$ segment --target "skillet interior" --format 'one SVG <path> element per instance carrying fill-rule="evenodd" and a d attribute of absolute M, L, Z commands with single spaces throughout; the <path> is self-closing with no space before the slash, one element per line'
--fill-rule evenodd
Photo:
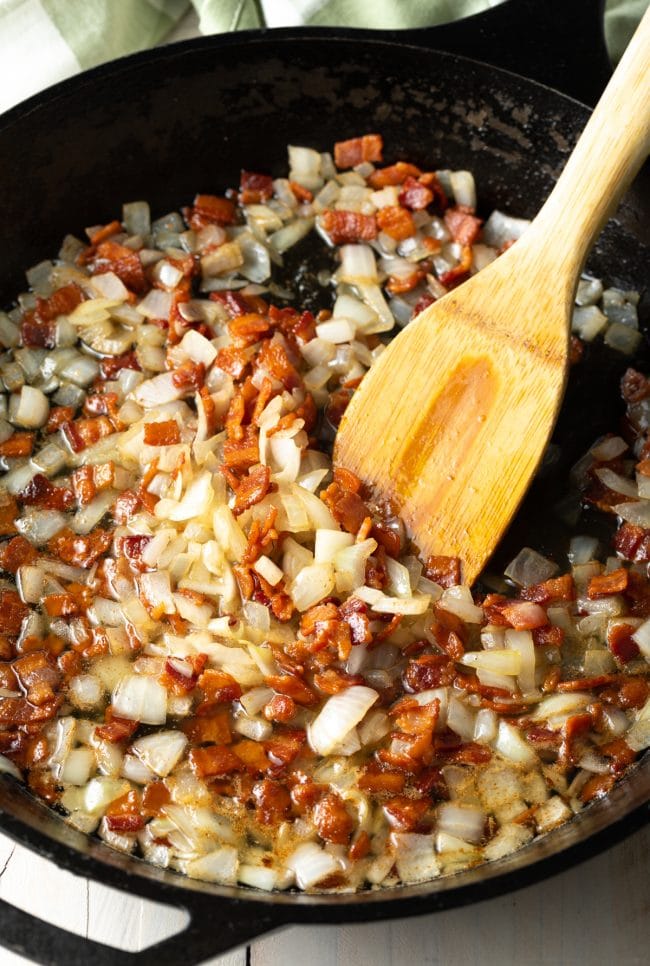
<path fill-rule="evenodd" d="M 498 208 L 532 217 L 551 187 L 588 114 L 578 103 L 519 77 L 457 57 L 394 44 L 336 39 L 336 30 L 290 32 L 204 39 L 154 51 L 103 67 L 36 97 L 0 119 L 0 210 L 3 215 L 3 257 L 0 263 L 0 305 L 24 287 L 24 268 L 56 252 L 63 234 L 116 217 L 123 201 L 146 198 L 157 215 L 190 201 L 196 191 L 218 191 L 238 182 L 240 166 L 278 174 L 285 163 L 287 142 L 328 148 L 337 140 L 370 131 L 383 133 L 388 161 L 404 157 L 428 167 L 468 168 L 475 172 L 482 209 Z M 421 912 L 468 901 L 524 883 L 583 852 L 585 840 L 647 801 L 650 773 L 648 756 L 607 801 L 598 803 L 568 828 L 560 829 L 499 864 L 437 882 L 354 897 L 255 896 L 242 914 L 237 900 L 252 896 L 248 891 L 195 882 L 153 869 L 82 837 L 4 777 L 0 786 L 0 818 L 3 829 L 70 869 L 148 895 L 197 908 L 206 896 L 230 897 L 226 913 L 211 907 L 211 918 L 247 919 L 239 937 L 212 937 L 213 952 L 283 922 L 375 918 Z M 570 391 L 558 431 L 564 463 L 570 462 L 601 432 L 612 428 L 617 418 L 617 382 L 629 359 L 611 359 L 595 348 L 592 361 Z M 648 171 L 629 193 L 616 221 L 604 232 L 588 265 L 593 272 L 625 287 L 643 287 L 650 267 Z M 522 510 L 517 526 L 528 543 L 540 501 L 539 486 Z M 562 857 L 529 869 L 533 861 L 561 853 Z M 541 494 L 545 500 L 554 483 L 546 481 Z M 592 838 L 592 849 L 604 843 Z"/>

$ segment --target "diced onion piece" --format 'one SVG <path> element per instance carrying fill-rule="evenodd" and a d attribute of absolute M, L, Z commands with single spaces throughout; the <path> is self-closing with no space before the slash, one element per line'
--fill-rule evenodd
<path fill-rule="evenodd" d="M 340 247 L 341 264 L 338 275 L 340 281 L 351 283 L 377 283 L 377 267 L 373 250 L 369 245 L 355 244 L 348 244 Z"/>
<path fill-rule="evenodd" d="M 627 743 L 632 750 L 639 752 L 650 746 L 650 697 L 639 712 L 635 721 L 625 737 Z"/>
<path fill-rule="evenodd" d="M 314 559 L 316 563 L 332 563 L 339 551 L 354 545 L 354 537 L 346 532 L 321 528 L 316 530 L 315 534 Z"/>
<path fill-rule="evenodd" d="M 476 714 L 459 698 L 453 695 L 449 701 L 447 717 L 447 727 L 453 731 L 466 741 L 472 741 L 474 738 L 476 719 Z"/>
<path fill-rule="evenodd" d="M 144 573 L 139 577 L 141 592 L 145 595 L 149 605 L 155 609 L 160 608 L 163 613 L 174 613 L 176 608 L 171 594 L 170 575 L 168 571 L 159 570 L 149 573 Z"/>
<path fill-rule="evenodd" d="M 528 586 L 546 581 L 556 573 L 559 568 L 556 564 L 529 547 L 524 547 L 511 562 L 504 571 L 504 575 L 521 586 Z"/>
<path fill-rule="evenodd" d="M 83 674 L 75 676 L 71 679 L 68 685 L 68 697 L 77 708 L 84 709 L 88 709 L 96 707 L 101 702 L 103 695 L 103 687 L 100 679 L 91 674 Z"/>
<path fill-rule="evenodd" d="M 607 318 L 597 306 L 593 305 L 582 307 L 576 306 L 573 311 L 571 325 L 572 332 L 578 335 L 583 341 L 590 342 L 594 340 L 607 326 L 608 322 Z"/>
<path fill-rule="evenodd" d="M 22 782 L 23 778 L 21 772 L 13 762 L 5 756 L 0 754 L 0 773 L 5 773 L 10 775 Z"/>
<path fill-rule="evenodd" d="M 11 396 L 11 404 L 16 400 L 14 411 L 10 416 L 13 422 L 18 425 L 30 429 L 42 428 L 47 421 L 49 413 L 49 402 L 47 396 L 39 389 L 32 386 L 24 385 L 21 389 L 19 396 Z"/>
<path fill-rule="evenodd" d="M 152 288 L 136 307 L 138 312 L 147 318 L 168 320 L 172 305 L 172 297 L 171 293 L 160 289 Z"/>
<path fill-rule="evenodd" d="M 628 325 L 618 322 L 610 324 L 605 334 L 604 339 L 605 344 L 614 349 L 621 352 L 626 355 L 632 355 L 637 349 L 643 338 L 642 333 Z"/>
<path fill-rule="evenodd" d="M 174 521 L 181 521 L 193 519 L 200 517 L 210 509 L 214 496 L 212 485 L 212 474 L 208 471 L 202 471 L 190 483 L 179 505 L 172 509 L 168 518 Z"/>
<path fill-rule="evenodd" d="M 153 772 L 160 777 L 165 777 L 174 769 L 183 756 L 188 742 L 187 738 L 182 732 L 174 730 L 166 730 L 153 733 L 137 739 L 131 746 L 132 752 Z M 161 722 L 148 722 L 144 723 L 163 723 Z"/>
<path fill-rule="evenodd" d="M 195 330 L 191 329 L 185 334 L 180 344 L 181 348 L 191 360 L 197 363 L 202 363 L 208 368 L 216 358 L 217 350 L 208 339 Z"/>
<path fill-rule="evenodd" d="M 520 730 L 501 719 L 497 736 L 494 746 L 497 751 L 506 758 L 521 764 L 532 765 L 538 761 L 537 756 L 530 746 L 526 742 L 519 731 Z"/>
<path fill-rule="evenodd" d="M 526 629 L 520 631 L 508 629 L 505 632 L 505 646 L 519 653 L 521 660 L 518 678 L 520 690 L 525 694 L 535 690 L 535 650 L 532 632 Z"/>
<path fill-rule="evenodd" d="M 335 857 L 313 842 L 305 842 L 297 847 L 285 860 L 285 866 L 295 874 L 297 885 L 302 889 L 310 888 L 334 873 L 340 870 L 340 865 Z"/>
<path fill-rule="evenodd" d="M 624 477 L 607 467 L 600 467 L 595 470 L 595 474 L 603 485 L 615 492 L 634 498 L 638 498 L 638 489 L 634 480 Z"/>
<path fill-rule="evenodd" d="M 502 248 L 508 242 L 518 239 L 530 225 L 530 221 L 509 216 L 495 209 L 490 215 L 483 227 L 483 239 L 485 243 L 498 249 Z"/>
<path fill-rule="evenodd" d="M 628 445 L 622 437 L 618 436 L 610 436 L 600 441 L 589 450 L 591 454 L 597 461 L 607 461 L 615 459 L 627 451 Z"/>
<path fill-rule="evenodd" d="M 405 883 L 414 883 L 428 880 L 440 874 L 440 866 L 434 850 L 434 836 L 411 833 L 392 833 L 390 839 L 395 851 L 395 863 L 399 877 Z"/>
<path fill-rule="evenodd" d="M 335 578 L 333 565 L 325 563 L 315 563 L 310 566 L 304 568 L 297 574 L 292 583 L 289 592 L 294 604 L 299 611 L 304 611 L 332 593 L 335 586 Z"/>
<path fill-rule="evenodd" d="M 355 327 L 352 321 L 342 318 L 338 318 L 323 322 L 316 326 L 317 337 L 334 344 L 340 344 L 349 342 L 355 338 Z"/>
<path fill-rule="evenodd" d="M 106 777 L 96 777 L 91 779 L 82 791 L 80 803 L 81 810 L 92 815 L 100 815 L 104 813 L 112 801 L 123 796 L 131 789 L 127 781 L 116 780 Z"/>
<path fill-rule="evenodd" d="M 81 746 L 71 750 L 67 757 L 59 774 L 58 778 L 62 783 L 83 786 L 88 782 L 91 774 L 96 769 L 96 762 L 95 755 L 92 749 L 88 747 Z"/>
<path fill-rule="evenodd" d="M 469 843 L 477 844 L 484 838 L 487 815 L 483 809 L 472 806 L 448 802 L 440 805 L 437 812 L 437 828 Z"/>
<path fill-rule="evenodd" d="M 372 537 L 354 544 L 337 552 L 333 561 L 336 572 L 336 587 L 339 592 L 353 591 L 364 585 L 366 563 L 369 557 L 373 554 L 377 547 L 377 543 Z"/>
<path fill-rule="evenodd" d="M 500 827 L 494 836 L 484 848 L 483 853 L 485 858 L 492 861 L 512 853 L 530 842 L 534 835 L 533 830 L 523 825 L 509 823 Z"/>
<path fill-rule="evenodd" d="M 32 509 L 24 512 L 23 516 L 15 521 L 16 527 L 23 536 L 36 546 L 41 546 L 58 533 L 67 525 L 68 519 L 61 511 L 42 509 Z"/>
<path fill-rule="evenodd" d="M 314 217 L 307 218 L 298 218 L 269 235 L 268 242 L 274 251 L 281 254 L 290 249 L 311 231 L 314 225 Z"/>
<path fill-rule="evenodd" d="M 458 585 L 445 589 L 438 603 L 439 607 L 455 615 L 467 623 L 476 624 L 482 623 L 483 619 L 483 612 L 482 608 L 474 604 L 470 589 L 464 585 Z"/>
<path fill-rule="evenodd" d="M 572 811 L 566 804 L 558 794 L 550 798 L 545 802 L 538 806 L 535 812 L 535 819 L 538 833 L 546 832 L 562 824 L 572 817 Z"/>
<path fill-rule="evenodd" d="M 133 398 L 139 405 L 146 409 L 154 408 L 179 399 L 185 394 L 185 390 L 176 386 L 173 381 L 173 373 L 162 373 L 143 382 L 133 392 Z"/>
<path fill-rule="evenodd" d="M 113 691 L 111 702 L 116 715 L 146 724 L 157 725 L 165 723 L 167 714 L 167 691 L 160 683 L 151 677 L 145 675 L 129 674 L 121 679 Z"/>
<path fill-rule="evenodd" d="M 496 648 L 485 651 L 468 651 L 460 659 L 460 664 L 500 675 L 517 676 L 521 669 L 521 656 L 518 651 L 506 648 L 501 650 Z"/>
<path fill-rule="evenodd" d="M 284 575 L 283 571 L 267 556 L 261 555 L 253 565 L 253 569 L 265 580 L 272 586 L 276 586 L 283 579 Z"/>
<path fill-rule="evenodd" d="M 472 209 L 476 209 L 477 198 L 474 178 L 471 172 L 463 170 L 450 172 L 450 181 L 456 204 L 466 206 Z"/>
<path fill-rule="evenodd" d="M 328 755 L 362 719 L 379 697 L 378 692 L 365 686 L 354 685 L 328 698 L 309 728 L 308 737 L 310 745 L 317 754 Z"/>
<path fill-rule="evenodd" d="M 568 555 L 569 560 L 572 565 L 579 565 L 587 563 L 595 559 L 598 551 L 599 542 L 597 538 L 585 536 L 578 536 L 571 539 Z"/>
<path fill-rule="evenodd" d="M 235 884 L 238 878 L 239 860 L 237 848 L 229 846 L 224 846 L 197 858 L 190 860 L 185 866 L 185 871 L 188 876 L 201 880 L 218 882 L 224 884 Z"/>
<path fill-rule="evenodd" d="M 636 502 L 630 502 L 618 504 L 612 507 L 612 511 L 617 514 L 625 521 L 632 524 L 646 529 L 650 528 L 650 501 L 643 500 Z"/>

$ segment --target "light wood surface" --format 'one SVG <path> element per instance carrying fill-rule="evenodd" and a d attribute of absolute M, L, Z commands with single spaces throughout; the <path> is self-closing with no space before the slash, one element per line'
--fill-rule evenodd
<path fill-rule="evenodd" d="M 433 554 L 457 556 L 463 561 L 465 581 L 472 583 L 505 531 L 540 462 L 556 420 L 566 380 L 569 331 L 575 286 L 589 248 L 650 149 L 650 9 L 644 18 L 583 133 L 552 194 L 529 229 L 516 244 L 484 270 L 428 308 L 391 342 L 354 394 L 341 423 L 334 449 L 335 464 L 350 469 L 380 495 L 391 499 L 424 557 Z"/>
<path fill-rule="evenodd" d="M 650 827 L 593 859 L 548 880 L 506 896 L 488 900 L 473 906 L 408 920 L 348 926 L 306 926 L 290 928 L 254 942 L 248 951 L 242 949 L 208 961 L 211 966 L 394 966 L 605 966 L 647 966 L 650 956 Z M 0 835 L 0 896 L 26 910 L 79 933 L 127 950 L 138 950 L 184 927 L 184 914 L 68 874 Z M 0 966 L 27 966 L 26 960 L 0 947 Z M 120 966 L 120 955 L 116 950 L 115 965 Z"/>

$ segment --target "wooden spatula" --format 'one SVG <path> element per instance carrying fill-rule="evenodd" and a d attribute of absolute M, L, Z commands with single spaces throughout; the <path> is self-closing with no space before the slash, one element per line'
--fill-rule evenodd
<path fill-rule="evenodd" d="M 465 581 L 472 583 L 504 532 L 538 467 L 557 417 L 566 381 L 569 334 L 574 292 L 588 250 L 650 150 L 650 9 L 646 14 L 546 203 L 522 238 L 488 267 L 421 313 L 389 345 L 354 394 L 338 430 L 334 450 L 335 464 L 353 471 L 379 495 L 393 500 L 422 556 L 434 554 L 458 556 L 463 560 Z"/>

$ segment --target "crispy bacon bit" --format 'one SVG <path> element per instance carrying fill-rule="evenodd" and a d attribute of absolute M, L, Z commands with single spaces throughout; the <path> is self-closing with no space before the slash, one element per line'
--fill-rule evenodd
<path fill-rule="evenodd" d="M 50 552 L 66 563 L 76 566 L 87 568 L 92 566 L 108 549 L 112 542 L 112 534 L 107 531 L 97 528 L 89 534 L 85 536 L 78 535 L 66 528 L 50 540 L 47 545 Z"/>
<path fill-rule="evenodd" d="M 136 511 L 141 501 L 139 495 L 128 489 L 123 491 L 117 499 L 113 508 L 113 516 L 116 524 L 123 525 L 127 523 Z"/>
<path fill-rule="evenodd" d="M 324 840 L 336 844 L 347 844 L 354 825 L 352 820 L 345 807 L 343 800 L 336 793 L 332 792 L 323 797 L 314 807 L 313 820 L 319 835 Z"/>
<path fill-rule="evenodd" d="M 294 181 L 289 181 L 289 186 L 296 199 L 301 203 L 311 203 L 313 200 L 313 193 L 306 188 Z"/>
<path fill-rule="evenodd" d="M 140 371 L 141 367 L 134 352 L 132 351 L 119 356 L 108 357 L 101 360 L 100 365 L 100 373 L 103 380 L 113 380 L 117 377 L 118 373 L 124 369 L 131 369 L 136 371 Z"/>
<path fill-rule="evenodd" d="M 425 576 L 430 580 L 445 588 L 460 584 L 461 580 L 461 562 L 458 557 L 440 556 L 433 555 L 428 557 L 425 568 Z"/>
<path fill-rule="evenodd" d="M 31 456 L 35 440 L 35 433 L 32 432 L 18 431 L 0 444 L 0 456 L 9 457 L 26 457 Z"/>
<path fill-rule="evenodd" d="M 242 169 L 240 176 L 239 202 L 243 204 L 257 204 L 271 198 L 273 194 L 273 181 L 272 177 L 268 175 L 249 172 Z"/>
<path fill-rule="evenodd" d="M 390 237 L 398 241 L 403 240 L 415 234 L 416 227 L 411 214 L 404 208 L 397 206 L 385 206 L 378 211 L 376 217 L 377 225 L 379 229 Z"/>
<path fill-rule="evenodd" d="M 501 614 L 515 630 L 534 630 L 545 626 L 549 623 L 547 614 L 541 606 L 533 602 L 523 601 L 512 601 L 501 606 Z"/>
<path fill-rule="evenodd" d="M 410 177 L 417 178 L 421 175 L 421 170 L 412 164 L 403 162 L 397 162 L 396 164 L 374 171 L 368 179 L 368 183 L 372 188 L 377 189 L 387 186 L 396 186 L 402 184 Z"/>
<path fill-rule="evenodd" d="M 4 491 L 0 491 L 0 536 L 6 536 L 16 533 L 15 521 L 18 515 L 18 511 L 16 499 L 11 495 Z"/>
<path fill-rule="evenodd" d="M 610 573 L 595 576 L 590 579 L 587 588 L 587 594 L 590 599 L 598 599 L 602 597 L 623 592 L 627 589 L 628 583 L 628 571 L 623 568 L 620 568 Z"/>
<path fill-rule="evenodd" d="M 47 477 L 39 473 L 34 476 L 23 491 L 19 494 L 18 499 L 25 505 L 39 506 L 62 511 L 70 508 L 74 502 L 74 494 L 70 489 L 53 485 Z"/>
<path fill-rule="evenodd" d="M 375 134 L 369 134 L 335 143 L 334 148 L 334 159 L 336 167 L 340 169 L 352 168 L 364 162 L 382 162 L 383 141 L 382 136 Z"/>
<path fill-rule="evenodd" d="M 225 198 L 207 194 L 197 194 L 194 199 L 193 206 L 182 210 L 190 228 L 197 231 L 209 224 L 215 224 L 225 226 L 234 224 L 236 216 L 235 206 L 233 202 Z"/>
<path fill-rule="evenodd" d="M 640 652 L 639 648 L 632 636 L 636 629 L 633 625 L 622 623 L 608 626 L 607 635 L 607 642 L 609 649 L 615 657 L 620 663 L 624 664 L 638 657 Z"/>
<path fill-rule="evenodd" d="M 559 577 L 550 579 L 542 583 L 522 588 L 520 594 L 522 599 L 545 605 L 553 601 L 570 601 L 575 599 L 576 595 L 574 580 L 571 574 L 566 574 Z"/>
<path fill-rule="evenodd" d="M 33 347 L 54 348 L 56 344 L 55 335 L 55 321 L 61 315 L 66 315 L 70 313 L 83 301 L 85 297 L 81 289 L 74 282 L 59 289 L 46 299 L 37 298 L 36 309 L 24 313 L 21 323 L 21 336 L 23 345 Z"/>
<path fill-rule="evenodd" d="M 147 284 L 141 260 L 137 252 L 128 247 L 109 240 L 99 243 L 90 259 L 92 266 L 93 274 L 100 274 L 112 272 L 118 276 L 127 288 L 139 294 L 143 294 L 147 288 Z"/>
<path fill-rule="evenodd" d="M 22 602 L 18 594 L 12 590 L 0 590 L 0 633 L 10 637 L 15 636 L 20 632 L 23 621 L 29 612 L 28 606 Z"/>
<path fill-rule="evenodd" d="M 628 406 L 636 404 L 650 396 L 650 380 L 645 376 L 632 368 L 628 368 L 621 379 L 621 392 L 624 400 Z"/>
<path fill-rule="evenodd" d="M 268 675 L 265 679 L 266 685 L 281 694 L 289 696 L 297 703 L 302 705 L 309 706 L 316 704 L 318 700 L 316 695 L 313 691 L 301 678 L 296 675 L 285 674 L 283 675 Z"/>
<path fill-rule="evenodd" d="M 36 560 L 38 555 L 36 550 L 28 540 L 22 536 L 17 536 L 12 539 L 0 545 L 0 570 L 15 574 L 21 566 L 28 565 L 32 563 Z"/>
<path fill-rule="evenodd" d="M 385 288 L 392 294 L 402 294 L 413 290 L 425 276 L 425 272 L 421 270 L 414 270 L 412 274 L 408 276 L 390 276 Z"/>
<path fill-rule="evenodd" d="M 57 431 L 64 424 L 74 419 L 75 412 L 75 408 L 71 406 L 58 406 L 51 409 L 48 418 L 45 429 L 46 433 L 50 434 Z"/>
<path fill-rule="evenodd" d="M 376 763 L 370 763 L 362 769 L 358 784 L 361 790 L 373 793 L 378 793 L 399 794 L 404 788 L 406 781 L 406 777 L 403 772 L 380 768 Z"/>
<path fill-rule="evenodd" d="M 61 680 L 61 675 L 52 656 L 48 652 L 41 650 L 26 654 L 13 662 L 12 668 L 28 701 L 35 706 L 40 706 L 56 701 L 55 693 Z"/>
<path fill-rule="evenodd" d="M 624 522 L 613 538 L 613 547 L 618 554 L 633 562 L 650 562 L 650 531 L 634 525 Z"/>
<path fill-rule="evenodd" d="M 275 694 L 263 709 L 264 716 L 271 721 L 277 721 L 285 723 L 289 721 L 295 716 L 297 710 L 295 700 L 288 695 L 280 694 Z"/>
<path fill-rule="evenodd" d="M 233 677 L 225 672 L 213 669 L 206 669 L 198 679 L 198 687 L 203 693 L 203 701 L 196 710 L 197 715 L 207 712 L 212 713 L 214 705 L 228 702 L 238 699 L 242 693 L 241 687 Z"/>
<path fill-rule="evenodd" d="M 232 738 L 230 726 L 230 715 L 228 709 L 218 708 L 200 716 L 186 719 L 182 725 L 182 729 L 192 743 L 197 744 L 213 743 L 221 745 L 230 744 Z"/>
<path fill-rule="evenodd" d="M 422 210 L 428 207 L 434 201 L 434 194 L 423 182 L 412 177 L 407 177 L 403 185 L 402 191 L 398 194 L 398 199 L 401 205 L 412 210 Z"/>
<path fill-rule="evenodd" d="M 214 366 L 230 375 L 236 381 L 241 381 L 246 373 L 251 361 L 251 352 L 243 347 L 228 346 L 218 350 L 218 352 L 214 362 Z"/>
<path fill-rule="evenodd" d="M 144 828 L 145 819 L 141 812 L 141 805 L 139 796 L 133 788 L 124 795 L 110 803 L 105 814 L 108 827 L 111 831 L 134 834 Z"/>
<path fill-rule="evenodd" d="M 569 343 L 569 364 L 572 366 L 576 365 L 581 361 L 584 354 L 585 346 L 584 342 L 575 335 L 571 335 Z"/>
<path fill-rule="evenodd" d="M 233 508 L 233 513 L 237 516 L 265 498 L 271 488 L 270 477 L 270 467 L 260 464 L 251 470 L 248 475 L 242 478 L 239 482 L 236 490 Z"/>
<path fill-rule="evenodd" d="M 374 215 L 365 215 L 359 212 L 343 210 L 325 210 L 321 217 L 322 226 L 334 244 L 346 244 L 375 239 L 377 235 L 377 222 Z"/>
<path fill-rule="evenodd" d="M 256 818 L 263 825 L 277 825 L 290 814 L 291 806 L 291 800 L 289 792 L 280 782 L 267 779 L 263 779 L 255 784 L 252 791 L 252 796 L 256 806 Z"/>
<path fill-rule="evenodd" d="M 414 693 L 439 687 L 445 687 L 451 685 L 456 675 L 454 664 L 446 655 L 426 655 L 409 661 L 403 675 L 403 679 L 405 690 L 410 693 Z"/>
<path fill-rule="evenodd" d="M 601 691 L 600 697 L 603 702 L 616 706 L 624 710 L 643 707 L 650 692 L 650 683 L 642 677 L 619 677 L 615 675 L 608 675 L 606 683 L 615 685 Z"/>
<path fill-rule="evenodd" d="M 61 428 L 61 433 L 73 452 L 78 453 L 97 442 L 102 438 L 112 434 L 115 430 L 109 419 L 105 416 L 100 416 L 96 418 L 83 418 L 63 424 Z"/>
<path fill-rule="evenodd" d="M 159 446 L 166 446 L 178 444 L 180 441 L 180 432 L 178 424 L 176 420 L 173 419 L 164 421 L 145 423 L 144 430 L 144 442 L 146 445 Z"/>
<path fill-rule="evenodd" d="M 546 646 L 561 647 L 563 643 L 565 634 L 562 628 L 549 625 L 545 627 L 539 628 L 533 630 L 533 638 L 535 646 Z"/>
<path fill-rule="evenodd" d="M 173 371 L 172 376 L 172 382 L 175 387 L 190 392 L 198 391 L 204 383 L 205 375 L 205 367 L 203 363 L 197 363 L 189 360 Z"/>
<path fill-rule="evenodd" d="M 258 436 L 254 426 L 245 426 L 242 431 L 242 439 L 228 439 L 224 442 L 223 453 L 225 466 L 236 472 L 243 472 L 259 464 L 259 449 Z"/>
<path fill-rule="evenodd" d="M 464 246 L 470 246 L 474 244 L 480 231 L 482 220 L 474 216 L 473 211 L 465 206 L 449 207 L 445 212 L 444 216 L 444 220 L 455 241 Z"/>
<path fill-rule="evenodd" d="M 392 828 L 402 831 L 412 831 L 423 830 L 422 826 L 424 817 L 430 806 L 428 801 L 424 799 L 417 800 L 403 796 L 397 796 L 388 801 L 383 807 L 384 812 Z"/>
<path fill-rule="evenodd" d="M 467 245 L 462 247 L 461 252 L 461 257 L 459 263 L 448 271 L 442 273 L 439 280 L 447 288 L 453 288 L 464 281 L 468 276 L 472 266 L 472 250 L 471 246 Z"/>
<path fill-rule="evenodd" d="M 190 765 L 198 778 L 207 778 L 222 777 L 242 770 L 242 761 L 228 746 L 220 745 L 212 745 L 205 747 L 191 749 L 188 758 Z"/>

